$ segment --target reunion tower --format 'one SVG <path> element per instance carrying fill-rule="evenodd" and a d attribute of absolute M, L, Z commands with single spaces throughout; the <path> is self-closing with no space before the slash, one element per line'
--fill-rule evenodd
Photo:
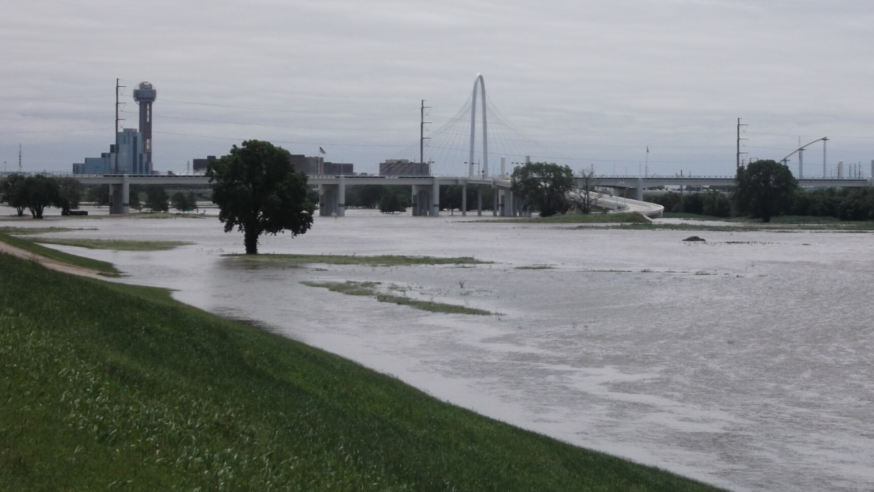
<path fill-rule="evenodd" d="M 151 83 L 143 81 L 139 84 L 138 88 L 133 91 L 133 98 L 139 105 L 139 130 L 142 136 L 144 154 L 146 154 L 147 165 L 147 169 L 151 169 L 152 163 L 152 105 L 156 98 L 156 91 Z"/>

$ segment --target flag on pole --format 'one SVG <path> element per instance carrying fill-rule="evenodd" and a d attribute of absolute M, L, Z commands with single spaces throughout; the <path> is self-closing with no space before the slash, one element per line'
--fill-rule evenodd
<path fill-rule="evenodd" d="M 319 150 L 321 154 L 326 154 L 326 152 L 320 145 Z"/>

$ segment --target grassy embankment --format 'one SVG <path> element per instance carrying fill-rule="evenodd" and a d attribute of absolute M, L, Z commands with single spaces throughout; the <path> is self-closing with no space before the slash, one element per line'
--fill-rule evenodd
<path fill-rule="evenodd" d="M 164 290 L 114 284 L 52 272 L 36 264 L 1 255 L 0 268 L 0 489 L 11 490 L 304 490 L 582 490 L 693 491 L 715 489 L 671 474 L 578 448 L 503 424 L 436 400 L 400 382 L 314 348 L 174 302 Z"/>
<path fill-rule="evenodd" d="M 356 296 L 370 296 L 381 302 L 407 306 L 417 309 L 431 312 L 453 314 L 482 315 L 489 315 L 496 314 L 489 311 L 452 304 L 423 300 L 381 292 L 377 290 L 379 282 L 356 282 L 352 281 L 340 282 L 316 282 L 306 281 L 302 284 L 312 287 L 326 288 L 331 291 Z"/>

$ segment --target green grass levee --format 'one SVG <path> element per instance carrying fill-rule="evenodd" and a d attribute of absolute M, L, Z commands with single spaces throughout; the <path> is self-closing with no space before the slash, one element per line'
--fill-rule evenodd
<path fill-rule="evenodd" d="M 177 303 L 161 289 L 127 286 L 52 272 L 35 263 L 0 254 L 0 490 L 357 490 L 499 490 L 700 491 L 716 489 L 669 473 L 576 447 L 507 425 L 439 401 L 394 379 L 317 349 Z"/>

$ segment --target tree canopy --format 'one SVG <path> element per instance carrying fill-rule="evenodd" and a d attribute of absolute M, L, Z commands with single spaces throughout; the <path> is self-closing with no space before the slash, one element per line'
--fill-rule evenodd
<path fill-rule="evenodd" d="M 24 200 L 33 218 L 42 219 L 45 207 L 55 206 L 59 203 L 60 199 L 59 185 L 57 180 L 43 175 L 27 176 L 24 181 L 23 188 Z"/>
<path fill-rule="evenodd" d="M 71 210 L 78 209 L 83 194 L 87 190 L 86 186 L 77 179 L 72 177 L 57 178 L 58 186 L 58 201 L 56 205 L 62 210 L 62 215 L 69 215 Z"/>
<path fill-rule="evenodd" d="M 24 211 L 27 207 L 25 188 L 25 184 L 26 176 L 19 174 L 10 174 L 0 184 L 0 190 L 4 195 L 3 200 L 11 207 L 15 208 L 18 216 L 23 216 Z"/>
<path fill-rule="evenodd" d="M 736 180 L 735 203 L 739 212 L 769 222 L 772 216 L 780 214 L 790 209 L 794 193 L 797 187 L 797 182 L 788 167 L 773 160 L 760 160 L 738 169 Z"/>
<path fill-rule="evenodd" d="M 250 140 L 243 142 L 241 147 L 233 146 L 229 154 L 209 164 L 206 174 L 213 185 L 212 201 L 220 207 L 219 220 L 223 222 L 225 233 L 235 228 L 244 233 L 245 254 L 257 254 L 258 238 L 263 233 L 276 234 L 287 229 L 294 236 L 305 233 L 312 225 L 314 206 L 308 198 L 307 176 L 301 172 L 295 172 L 288 151 L 264 141 Z"/>
<path fill-rule="evenodd" d="M 527 204 L 535 206 L 539 211 L 542 218 L 565 212 L 568 207 L 567 195 L 574 185 L 573 172 L 569 166 L 561 166 L 554 163 L 537 162 L 526 164 L 515 169 L 512 175 L 512 191 Z"/>
<path fill-rule="evenodd" d="M 160 185 L 148 185 L 146 188 L 146 199 L 145 206 L 155 212 L 169 212 L 169 198 L 164 188 Z"/>

